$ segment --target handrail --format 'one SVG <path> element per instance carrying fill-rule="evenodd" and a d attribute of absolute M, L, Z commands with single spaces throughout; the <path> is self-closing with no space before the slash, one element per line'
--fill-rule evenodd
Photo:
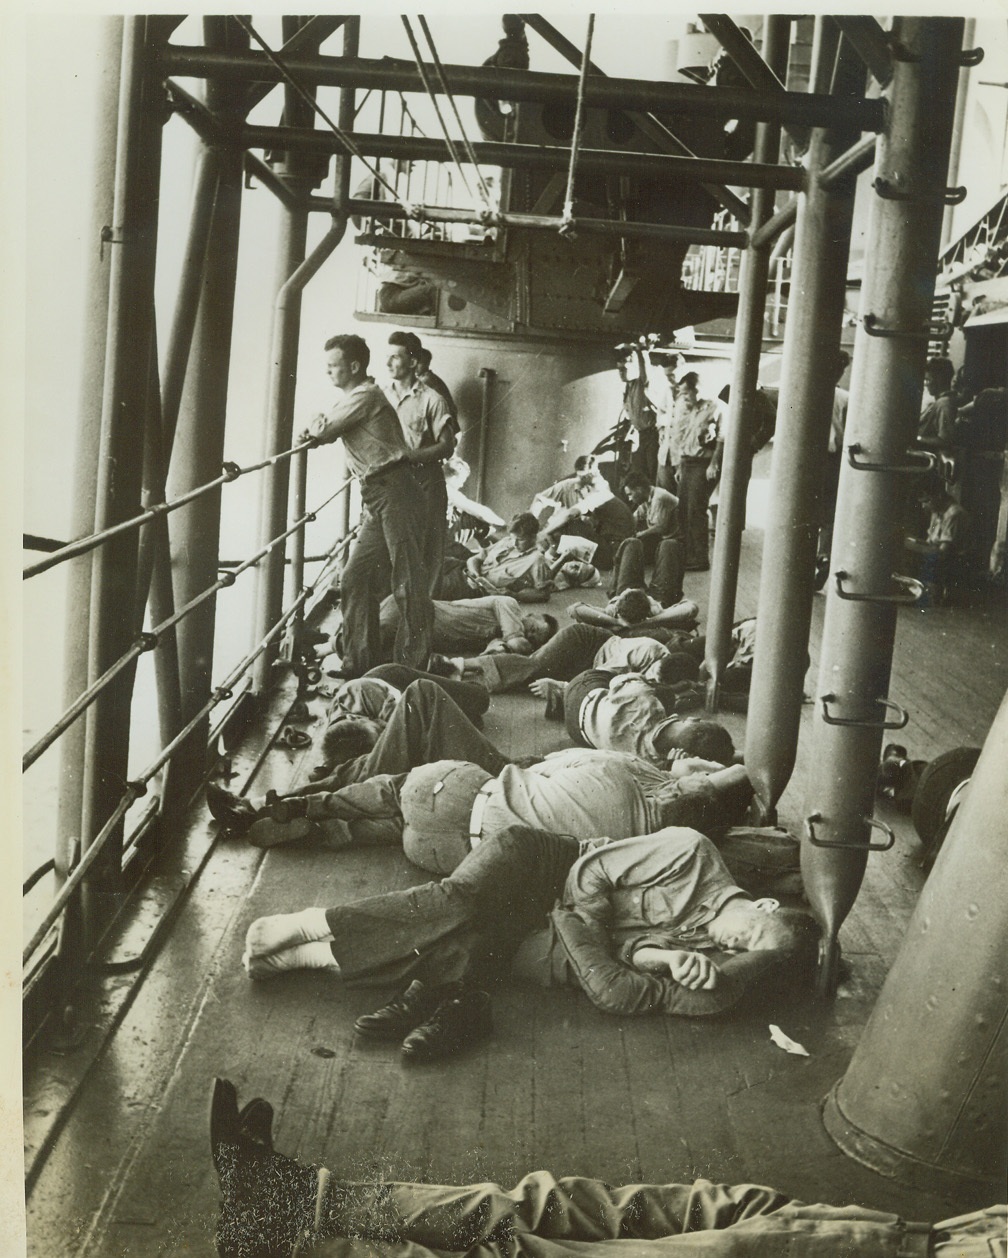
<path fill-rule="evenodd" d="M 93 550 L 109 539 L 135 529 L 156 518 L 175 511 L 224 484 L 229 483 L 250 472 L 260 470 L 315 445 L 314 440 L 309 440 L 262 461 L 242 467 L 232 462 L 224 462 L 222 474 L 213 480 L 191 490 L 170 502 L 158 503 L 136 516 L 66 544 L 45 559 L 23 569 L 23 581 L 55 566 Z"/>
<path fill-rule="evenodd" d="M 119 802 L 80 860 L 68 876 L 42 921 L 23 951 L 23 965 L 27 962 L 46 936 L 62 912 L 70 898 L 98 858 L 112 833 L 134 802 L 146 793 L 146 783 L 161 769 L 181 743 L 186 739 L 218 702 L 227 698 L 231 688 L 265 650 L 312 593 L 312 587 L 305 587 L 264 638 L 239 664 L 227 678 L 211 692 L 209 700 L 141 775 L 129 782 Z"/>
<path fill-rule="evenodd" d="M 306 513 L 259 551 L 234 569 L 225 573 L 188 603 L 149 631 L 142 633 L 129 649 L 100 677 L 92 683 L 35 744 L 23 755 L 22 772 L 27 770 L 97 698 L 118 675 L 144 652 L 155 649 L 162 634 L 172 628 L 222 589 L 231 586 L 239 575 L 257 564 L 291 534 L 315 519 L 316 515 L 347 489 L 353 478 L 348 478 L 325 500 L 314 510 Z"/>

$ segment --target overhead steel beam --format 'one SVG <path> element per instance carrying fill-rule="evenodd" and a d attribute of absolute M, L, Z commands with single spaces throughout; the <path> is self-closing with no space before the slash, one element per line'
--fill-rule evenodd
<path fill-rule="evenodd" d="M 743 186 L 801 191 L 807 178 L 802 168 L 771 163 L 755 163 L 604 149 L 580 149 L 577 167 L 617 175 L 638 175 L 656 180 L 709 182 L 717 180 Z M 344 148 L 334 134 L 328 130 L 262 126 L 246 126 L 233 139 L 243 148 L 341 154 Z M 569 148 L 516 143 L 477 142 L 472 147 L 480 164 L 527 169 L 565 170 L 569 160 Z M 450 162 L 450 155 L 446 141 L 415 136 L 389 136 L 377 134 L 353 134 L 353 142 L 363 155 L 399 159 Z"/>
<path fill-rule="evenodd" d="M 867 15 L 836 16 L 834 20 L 878 83 L 883 87 L 889 84 L 893 75 L 893 58 L 887 34 L 875 18 Z"/>
<path fill-rule="evenodd" d="M 731 18 L 724 15 L 700 14 L 699 17 L 755 91 L 773 93 L 786 92 L 785 85 L 781 78 L 767 63 L 751 41 Z"/>
<path fill-rule="evenodd" d="M 300 53 L 311 51 L 317 52 L 319 45 L 350 18 L 343 16 L 321 15 L 311 18 L 282 45 L 278 55 L 285 58 Z M 253 84 L 248 96 L 246 114 L 262 101 L 277 84 L 274 82 Z"/>
<path fill-rule="evenodd" d="M 598 235 L 661 239 L 683 243 L 710 244 L 742 248 L 749 242 L 746 232 L 622 220 L 618 219 L 576 218 L 574 225 L 575 231 Z M 564 221 L 561 217 L 520 213 L 494 213 L 424 206 L 421 217 L 426 221 L 466 223 L 533 229 L 547 229 L 558 230 Z M 367 217 L 382 220 L 411 218 L 411 213 L 403 206 L 377 200 L 351 199 L 347 204 L 347 212 L 354 217 Z M 316 204 L 319 198 L 313 198 L 313 208 L 323 208 Z M 331 203 L 324 203 L 331 213 Z"/>
<path fill-rule="evenodd" d="M 659 151 L 690 157 L 695 156 L 691 149 L 667 126 L 649 113 L 629 112 L 628 116 L 643 136 L 655 144 Z M 527 25 L 580 71 L 583 53 L 545 18 L 537 14 L 524 14 L 523 19 Z M 740 223 L 749 223 L 749 206 L 729 189 L 718 184 L 705 184 L 704 189 L 723 207 L 729 209 Z M 588 67 L 589 74 L 606 77 L 604 71 L 589 60 Z"/>
<path fill-rule="evenodd" d="M 596 76 L 589 76 L 585 85 L 585 104 L 594 107 L 689 115 L 727 120 L 731 118 L 878 132 L 884 125 L 884 103 L 877 99 L 834 97 L 824 94 L 785 92 L 770 94 L 744 90 Z M 425 90 L 417 67 L 383 60 L 300 55 L 284 59 L 285 70 L 305 86 L 327 86 L 421 93 Z M 448 88 L 454 95 L 487 97 L 515 101 L 570 102 L 576 96 L 577 76 L 451 65 L 443 67 Z M 252 51 L 235 53 L 190 46 L 171 46 L 165 49 L 159 62 L 164 73 L 232 83 L 247 81 L 279 82 L 282 73 L 263 53 Z"/>

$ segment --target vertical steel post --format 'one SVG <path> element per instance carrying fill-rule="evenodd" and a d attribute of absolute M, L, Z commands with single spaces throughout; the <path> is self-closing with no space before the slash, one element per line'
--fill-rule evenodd
<path fill-rule="evenodd" d="M 755 791 L 757 807 L 764 818 L 770 819 L 794 769 L 812 610 L 815 548 L 819 521 L 821 492 L 834 392 L 833 361 L 838 348 L 844 300 L 855 182 L 851 177 L 827 190 L 818 185 L 817 173 L 858 139 L 849 129 L 813 129 L 808 155 L 809 187 L 799 195 L 791 299 L 788 310 L 767 523 L 758 603 L 756 646 L 748 712 L 745 760 Z M 836 62 L 840 93 L 863 88 L 865 69 L 847 41 L 842 41 Z M 825 19 L 818 18 L 817 34 Z"/>
<path fill-rule="evenodd" d="M 274 307 L 270 376 L 264 446 L 264 458 L 288 449 L 292 440 L 303 289 L 339 242 L 345 230 L 346 217 L 338 214 L 333 226 L 306 261 L 308 211 L 305 205 L 284 209 L 277 273 L 278 289 Z M 257 571 L 253 642 L 261 641 L 282 614 L 285 559 L 285 549 L 278 548 L 269 554 Z M 285 530 L 290 482 L 290 464 L 284 460 L 267 469 L 263 481 L 260 514 L 260 543 L 261 547 Z M 288 154 L 284 167 L 297 188 L 307 194 L 315 179 L 296 154 Z M 306 103 L 288 91 L 284 116 L 292 124 L 310 125 L 311 112 Z M 258 658 L 254 671 L 254 689 L 260 693 L 268 686 L 271 665 L 277 653 L 275 644 Z M 353 89 L 342 89 L 338 120 L 340 126 L 353 130 Z M 337 169 L 336 206 L 345 202 L 344 186 L 349 179 L 349 159 L 342 159 Z M 344 55 L 354 55 L 359 21 L 348 21 L 343 32 Z M 303 556 L 303 535 L 298 541 Z"/>
<path fill-rule="evenodd" d="M 335 249 L 345 233 L 347 219 L 345 215 L 335 220 L 325 236 L 282 286 L 275 302 L 274 335 L 271 381 L 271 404 L 267 455 L 288 448 L 291 441 L 293 422 L 293 406 L 300 319 L 301 295 L 305 286 Z M 262 580 L 258 586 L 254 642 L 261 641 L 279 618 L 282 608 L 284 551 L 278 547 L 267 559 L 276 560 L 271 581 Z M 284 531 L 287 505 L 289 463 L 283 462 L 268 470 L 274 474 L 280 466 L 284 468 L 282 483 L 276 478 L 269 479 L 264 487 L 264 507 L 261 524 L 261 546 Z M 275 651 L 265 651 L 257 660 L 254 675 L 254 689 L 260 693 L 266 688 Z"/>
<path fill-rule="evenodd" d="M 482 367 L 479 372 L 482 385 L 482 402 L 477 457 L 476 480 L 476 498 L 480 502 L 484 501 L 486 469 L 486 456 L 490 413 L 492 408 L 492 399 L 494 383 L 497 373 L 494 368 Z"/>
<path fill-rule="evenodd" d="M 101 441 L 95 525 L 99 530 L 131 517 L 139 510 L 148 373 L 135 370 L 138 350 L 145 366 L 153 332 L 154 298 L 163 97 L 153 58 L 156 51 L 146 17 L 130 17 L 124 31 L 116 169 L 115 211 L 108 247 L 112 250 Z M 83 851 L 120 801 L 127 779 L 133 670 L 126 670 L 104 691 L 88 714 L 81 838 Z M 94 552 L 91 593 L 89 678 L 96 679 L 130 646 L 134 632 L 132 609 L 136 580 L 137 535 L 133 531 L 111 540 Z M 103 893 L 116 891 L 120 880 L 122 827 L 112 835 L 84 888 L 85 931 L 93 944 L 104 920 Z"/>
<path fill-rule="evenodd" d="M 302 285 L 293 286 L 290 282 L 305 257 L 308 217 L 306 207 L 282 207 L 277 276 L 277 294 L 274 306 L 270 368 L 264 436 L 263 457 L 269 457 L 289 448 L 292 443 L 298 350 L 299 346 Z M 261 563 L 256 572 L 256 608 L 252 629 L 252 642 L 261 641 L 282 613 L 285 549 L 277 546 Z M 290 464 L 284 460 L 264 470 L 261 491 L 259 546 L 263 546 L 284 531 L 286 525 Z M 276 645 L 258 658 L 254 671 L 254 689 L 260 693 L 267 687 Z"/>
<path fill-rule="evenodd" d="M 115 170 L 123 37 L 123 18 L 104 18 L 96 125 L 96 145 L 93 169 L 91 216 L 87 238 L 87 317 L 82 320 L 84 335 L 71 536 L 85 536 L 94 528 L 101 430 L 102 396 L 105 370 L 112 246 L 103 240 L 114 219 Z M 81 833 L 87 721 L 82 718 L 65 731 L 60 744 L 60 779 L 55 857 L 57 883 L 65 878 L 75 845 Z M 63 684 L 65 708 L 75 702 L 88 684 L 89 622 L 83 611 L 90 605 L 93 556 L 84 555 L 67 564 L 67 610 Z"/>
<path fill-rule="evenodd" d="M 149 597 L 151 627 L 174 615 L 168 518 L 162 515 L 156 517 L 142 529 L 140 544 L 134 622 L 137 633 L 142 630 Z M 152 338 L 149 368 L 149 385 L 145 439 L 142 505 L 145 510 L 164 500 L 165 466 L 156 334 Z M 180 685 L 176 630 L 172 627 L 160 637 L 154 655 L 160 734 L 163 746 L 171 741 L 182 727 Z"/>
<path fill-rule="evenodd" d="M 207 247 L 200 300 L 179 410 L 179 419 L 169 471 L 168 492 L 173 498 L 219 475 L 223 456 L 243 180 L 241 153 L 221 150 L 217 156 L 219 175 Z M 216 581 L 219 552 L 221 494 L 219 490 L 201 497 L 170 517 L 176 605 L 183 605 Z M 177 630 L 183 721 L 188 721 L 210 696 L 215 632 L 216 600 L 210 600 L 181 622 Z M 208 724 L 206 720 L 195 729 L 173 763 L 172 793 L 178 803 L 193 794 L 203 774 Z M 207 105 L 216 112 L 237 121 L 243 116 L 245 93 L 244 87 L 210 82 L 207 86 Z M 247 36 L 224 17 L 204 18 L 206 44 L 222 51 L 248 46 Z"/>
<path fill-rule="evenodd" d="M 730 658 L 731 627 L 734 616 L 742 535 L 745 527 L 747 491 L 752 468 L 751 435 L 764 326 L 771 245 L 749 245 L 743 255 L 729 406 L 724 443 L 706 633 L 706 663 L 710 679 L 707 700 L 708 710 L 717 711 L 720 681 Z M 783 81 L 786 75 L 789 48 L 790 18 L 770 15 L 765 17 L 762 56 L 775 75 Z M 757 128 L 753 161 L 763 163 L 777 160 L 781 127 L 763 122 Z M 774 192 L 768 189 L 753 189 L 750 205 L 750 233 L 762 226 L 774 212 Z"/>
<path fill-rule="evenodd" d="M 837 517 L 817 690 L 806 813 L 813 818 L 802 840 L 802 872 L 807 896 L 825 931 L 820 970 L 820 993 L 830 996 L 836 981 L 837 933 L 857 895 L 867 861 L 876 772 L 884 727 L 897 613 L 892 577 L 900 562 L 902 505 L 912 477 L 900 473 L 917 430 L 939 243 L 963 31 L 963 20 L 900 18 L 895 25 L 900 47 L 907 50 L 895 63 L 886 129 L 879 138 L 859 330 L 856 338 L 845 444 L 861 446 L 864 460 L 884 470 L 857 470 L 846 460 L 841 468 Z"/>

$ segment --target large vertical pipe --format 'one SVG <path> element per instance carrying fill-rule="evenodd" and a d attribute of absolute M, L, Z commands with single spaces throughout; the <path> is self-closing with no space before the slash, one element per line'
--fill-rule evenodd
<path fill-rule="evenodd" d="M 172 498 L 214 478 L 220 471 L 223 455 L 243 179 L 242 162 L 239 151 L 218 151 L 219 174 L 204 267 L 199 307 L 179 410 L 178 425 L 170 465 L 168 492 Z M 170 517 L 176 605 L 183 605 L 216 581 L 219 552 L 221 494 L 219 490 L 201 497 Z M 181 622 L 177 631 L 183 720 L 187 721 L 206 703 L 211 691 L 216 605 L 211 599 Z M 195 790 L 203 771 L 208 721 L 198 724 L 173 763 L 172 790 L 183 800 Z M 236 121 L 243 116 L 244 89 L 237 85 L 208 83 L 206 100 L 211 109 Z M 225 18 L 208 17 L 203 20 L 207 46 L 224 52 L 247 44 L 247 36 Z"/>
<path fill-rule="evenodd" d="M 168 518 L 162 514 L 149 522 L 141 532 L 134 620 L 136 632 L 142 631 L 149 594 L 150 620 L 152 628 L 174 614 Z M 142 504 L 145 510 L 164 500 L 165 465 L 156 333 L 152 338 L 149 366 L 149 382 L 145 439 Z M 182 727 L 181 702 L 176 631 L 174 627 L 161 634 L 154 653 L 160 736 L 163 746 L 171 741 Z M 145 565 L 145 549 L 150 566 Z"/>
<path fill-rule="evenodd" d="M 896 618 L 892 578 L 901 560 L 901 507 L 910 477 L 895 470 L 858 471 L 845 461 L 841 468 L 837 517 L 819 672 L 806 812 L 818 817 L 802 842 L 802 868 L 806 894 L 826 933 L 820 975 L 822 994 L 829 995 L 835 977 L 836 935 L 859 890 L 866 864 L 875 782 L 890 675 Z M 862 460 L 894 470 L 906 465 L 919 413 L 939 241 L 963 27 L 962 19 L 899 19 L 897 34 L 914 57 L 897 60 L 890 89 L 887 127 L 878 140 L 875 186 L 896 190 L 899 200 L 875 195 L 872 206 L 862 298 L 862 325 L 857 332 L 845 443 L 862 447 Z M 817 846 L 810 838 L 844 844 L 836 848 Z M 840 589 L 859 598 L 841 598 Z M 831 718 L 856 724 L 832 724 Z"/>
<path fill-rule="evenodd" d="M 277 274 L 277 295 L 274 306 L 271 353 L 263 457 L 269 457 L 289 448 L 292 442 L 301 305 L 303 285 L 292 286 L 289 282 L 304 259 L 307 238 L 308 212 L 303 206 L 283 207 Z M 285 549 L 277 546 L 261 563 L 256 572 L 256 610 L 252 628 L 253 642 L 261 641 L 282 613 Z M 286 524 L 290 464 L 284 460 L 264 470 L 261 491 L 260 520 L 260 548 L 282 533 Z M 276 653 L 274 646 L 258 658 L 254 672 L 254 687 L 260 693 L 268 685 L 271 666 Z"/>
<path fill-rule="evenodd" d="M 335 218 L 325 236 L 282 286 L 275 302 L 273 369 L 270 378 L 283 377 L 271 392 L 271 401 L 284 409 L 274 414 L 271 404 L 270 442 L 279 442 L 279 449 L 287 448 L 291 440 L 301 295 L 306 285 L 332 253 L 345 233 L 347 217 Z M 284 551 L 278 546 L 267 559 L 279 558 L 273 582 L 262 581 L 258 588 L 255 628 L 255 642 L 261 641 L 279 617 L 281 610 Z M 287 505 L 288 471 L 282 480 L 283 498 L 273 491 L 276 481 L 268 482 L 264 492 L 267 497 L 261 525 L 262 546 L 284 530 Z M 255 664 L 254 688 L 261 693 L 268 684 L 271 652 L 261 654 Z"/>
<path fill-rule="evenodd" d="M 112 246 L 103 240 L 114 219 L 115 171 L 123 33 L 122 17 L 103 18 L 96 118 L 96 143 L 93 168 L 91 215 L 87 239 L 86 312 L 82 322 L 84 330 L 71 536 L 84 536 L 94 528 L 107 338 Z M 58 883 L 64 879 L 81 832 L 87 720 L 79 720 L 66 731 L 61 741 L 60 778 L 55 862 Z M 67 564 L 67 611 L 63 684 L 65 707 L 72 705 L 88 684 L 88 618 L 81 611 L 90 605 L 93 556 L 85 555 Z"/>
<path fill-rule="evenodd" d="M 816 129 L 809 140 L 809 189 L 799 194 L 791 298 L 787 315 L 778 416 L 757 615 L 757 635 L 744 757 L 763 817 L 771 818 L 793 770 L 796 754 L 813 598 L 813 573 L 822 484 L 834 390 L 834 375 L 830 367 L 838 347 L 844 303 L 855 181 L 852 177 L 826 190 L 818 184 L 816 174 L 859 138 L 848 129 Z M 841 42 L 837 63 L 837 87 L 843 92 L 863 87 L 864 68 L 846 40 Z M 825 19 L 817 19 L 817 33 Z"/>
<path fill-rule="evenodd" d="M 95 525 L 99 530 L 131 517 L 139 510 L 148 376 L 145 366 L 153 332 L 154 296 L 163 101 L 154 63 L 155 46 L 148 36 L 148 18 L 128 17 L 124 32 L 116 168 L 115 210 L 109 247 L 112 251 L 101 442 Z M 129 669 L 105 689 L 88 714 L 81 838 L 83 850 L 119 803 L 127 776 L 133 672 Z M 130 531 L 94 551 L 91 594 L 89 679 L 96 679 L 131 645 L 134 629 L 131 615 L 136 579 L 137 535 Z M 115 891 L 121 876 L 121 828 L 112 837 L 87 882 L 84 901 L 88 939 L 93 942 L 103 918 L 102 891 Z M 142 369 L 136 370 L 139 351 Z"/>
<path fill-rule="evenodd" d="M 301 204 L 284 209 L 279 251 L 264 448 L 264 458 L 288 449 L 292 441 L 302 298 L 304 288 L 342 236 L 346 221 L 335 238 L 332 228 L 304 267 L 309 211 Z M 279 547 L 268 555 L 257 572 L 253 642 L 261 641 L 282 614 L 285 550 Z M 291 465 L 283 460 L 265 471 L 260 510 L 260 546 L 264 546 L 286 528 Z M 284 165 L 289 180 L 306 195 L 315 179 L 296 154 L 289 154 Z M 288 91 L 284 118 L 293 125 L 310 123 L 311 110 L 303 100 Z M 276 644 L 259 656 L 254 669 L 254 688 L 261 693 L 268 685 Z M 339 126 L 353 130 L 353 89 L 342 89 L 338 119 Z M 343 33 L 344 55 L 355 55 L 359 20 L 348 21 Z M 343 205 L 350 161 L 342 158 L 336 172 L 337 184 L 336 205 Z"/>
<path fill-rule="evenodd" d="M 706 661 L 709 678 L 708 707 L 716 712 L 719 685 L 730 656 L 731 627 L 734 616 L 742 536 L 745 526 L 747 492 L 752 466 L 751 435 L 765 318 L 770 246 L 748 246 L 742 260 L 729 407 L 722 459 L 718 512 L 706 633 Z M 790 18 L 770 15 L 765 18 L 762 54 L 773 73 L 783 81 L 786 75 L 789 48 Z M 757 128 L 753 160 L 762 163 L 777 160 L 781 127 L 761 122 Z M 766 188 L 752 190 L 750 232 L 755 232 L 774 212 L 774 193 Z"/>
<path fill-rule="evenodd" d="M 219 170 L 215 151 L 203 148 L 198 161 L 189 230 L 184 254 L 179 288 L 165 357 L 160 394 L 159 412 L 161 463 L 160 479 L 147 481 L 151 502 L 164 501 L 164 487 L 176 429 L 188 362 L 199 306 L 203 275 L 217 189 Z M 146 529 L 141 537 L 138 564 L 138 593 L 145 598 L 154 566 L 155 533 Z M 152 614 L 160 620 L 171 613 L 162 604 L 156 610 L 152 603 Z"/>
<path fill-rule="evenodd" d="M 930 1192 L 997 1200 L 1003 1192 L 1007 1168 L 1004 1123 L 1008 1069 L 1008 774 L 1008 697 L 993 724 L 968 787 L 910 921 L 900 949 L 845 1074 L 828 1096 L 823 1116 L 828 1131 L 844 1152 L 880 1173 Z"/>

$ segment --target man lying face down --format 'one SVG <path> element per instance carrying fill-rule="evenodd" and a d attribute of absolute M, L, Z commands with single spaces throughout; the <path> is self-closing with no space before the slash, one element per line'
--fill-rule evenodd
<path fill-rule="evenodd" d="M 326 909 L 315 908 L 257 919 L 248 928 L 244 964 L 251 978 L 264 979 L 297 969 L 323 969 L 346 982 L 403 984 L 402 994 L 374 1013 L 360 1017 L 354 1027 L 365 1038 L 402 1042 L 403 1058 L 414 1063 L 436 1059 L 487 1037 L 492 1029 L 487 982 L 510 972 L 541 985 L 579 985 L 599 1010 L 623 1015 L 656 1012 L 695 1017 L 722 1013 L 734 1007 L 750 990 L 802 986 L 813 968 L 818 930 L 810 915 L 751 898 L 735 881 L 713 842 L 692 828 L 673 827 L 615 842 L 583 839 L 515 826 L 494 837 L 479 838 L 455 870 L 444 879 Z"/>
<path fill-rule="evenodd" d="M 509 763 L 437 684 L 422 679 L 407 687 L 372 751 L 338 766 L 330 778 L 296 794 L 251 802 L 212 785 L 206 794 L 213 816 L 261 847 L 314 837 L 338 848 L 358 843 L 401 843 L 409 859 L 431 873 L 451 873 L 476 841 L 520 825 L 590 840 L 602 834 L 621 839 L 672 825 L 690 825 L 714 836 L 741 820 L 753 793 L 743 766 L 721 767 L 712 761 L 685 756 L 662 767 L 627 752 L 578 747 L 556 752 L 531 765 Z M 694 723 L 681 722 L 686 735 Z M 732 744 L 722 729 L 729 753 Z"/>

